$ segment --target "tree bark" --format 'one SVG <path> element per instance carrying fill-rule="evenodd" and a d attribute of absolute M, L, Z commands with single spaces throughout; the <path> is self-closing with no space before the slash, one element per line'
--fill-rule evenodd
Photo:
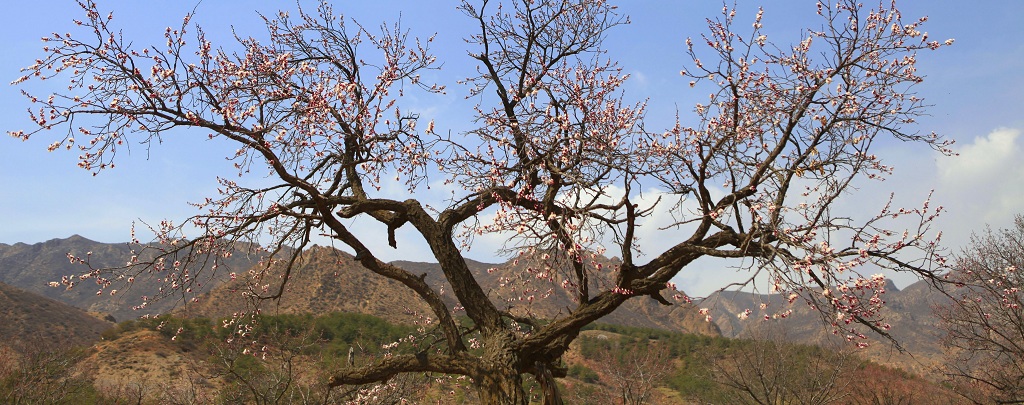
<path fill-rule="evenodd" d="M 529 399 L 523 387 L 523 383 L 521 374 L 512 368 L 501 367 L 490 370 L 490 372 L 481 373 L 477 379 L 477 385 L 480 397 L 480 403 L 487 405 L 525 405 L 529 403 Z"/>
<path fill-rule="evenodd" d="M 481 404 L 494 405 L 525 405 L 529 403 L 529 398 L 523 387 L 521 360 L 522 351 L 515 343 L 516 339 L 512 332 L 505 330 L 501 330 L 484 336 L 482 344 L 484 351 L 481 356 L 483 360 L 472 376 L 479 393 Z"/>

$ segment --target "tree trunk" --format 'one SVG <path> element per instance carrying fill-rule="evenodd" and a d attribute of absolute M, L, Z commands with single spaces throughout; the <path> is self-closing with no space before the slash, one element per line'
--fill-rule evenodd
<path fill-rule="evenodd" d="M 523 387 L 521 375 L 513 369 L 496 369 L 477 377 L 477 383 L 481 404 L 490 405 L 526 405 L 530 401 Z"/>
<path fill-rule="evenodd" d="M 564 405 L 563 404 L 557 384 L 551 371 L 544 363 L 537 361 L 535 364 L 537 381 L 540 385 L 543 396 L 543 404 L 546 405 Z"/>

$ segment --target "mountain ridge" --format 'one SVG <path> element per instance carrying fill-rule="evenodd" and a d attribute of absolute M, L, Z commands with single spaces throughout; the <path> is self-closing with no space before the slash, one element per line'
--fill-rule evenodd
<path fill-rule="evenodd" d="M 25 290 L 92 312 L 110 314 L 118 320 L 137 318 L 144 315 L 168 312 L 178 304 L 172 299 L 154 300 L 150 299 L 160 295 L 160 289 L 164 284 L 159 280 L 162 274 L 150 273 L 138 274 L 130 285 L 123 281 L 115 281 L 115 285 L 107 289 L 99 288 L 92 280 L 78 279 L 79 275 L 88 272 L 89 268 L 71 257 L 86 258 L 90 266 L 98 268 L 123 266 L 133 255 L 132 246 L 127 243 L 101 243 L 76 234 L 66 238 L 56 238 L 33 244 L 22 243 L 0 244 L 0 281 Z M 199 288 L 210 288 L 224 281 L 231 268 L 248 269 L 255 261 L 245 255 L 236 255 L 224 260 L 224 269 L 219 272 L 208 271 L 208 284 Z M 61 281 L 64 276 L 74 279 L 79 282 L 71 289 L 62 286 L 52 287 L 49 283 Z M 131 307 L 142 304 L 146 296 L 147 308 L 143 310 L 135 310 Z M 116 288 L 119 292 L 112 297 L 110 292 Z"/>
<path fill-rule="evenodd" d="M 261 313 L 321 313 L 335 311 L 359 312 L 377 316 L 396 322 L 420 322 L 432 315 L 425 303 L 411 290 L 397 282 L 376 275 L 361 266 L 350 254 L 328 247 L 314 246 L 304 252 L 290 276 L 286 290 L 289 294 L 261 309 Z M 553 283 L 538 280 L 533 276 L 519 278 L 525 283 L 514 285 L 506 280 L 528 273 L 529 259 L 515 259 L 496 264 L 466 260 L 470 270 L 495 304 L 517 315 L 553 318 L 575 305 L 569 293 Z M 629 301 L 600 321 L 628 326 L 648 327 L 717 336 L 721 335 L 715 325 L 704 321 L 693 304 L 666 306 L 644 296 Z M 243 280 L 236 280 L 213 289 L 210 293 L 200 297 L 198 303 L 189 305 L 179 313 L 195 316 L 219 317 L 232 315 L 246 302 L 242 297 Z M 441 291 L 441 297 L 450 310 L 458 307 L 457 303 L 438 263 L 395 261 L 395 265 L 422 277 L 436 291 Z M 280 284 L 273 280 L 268 290 L 276 291 Z"/>
<path fill-rule="evenodd" d="M 360 265 L 347 253 L 330 247 L 314 246 L 304 252 L 282 300 L 263 305 L 266 313 L 324 313 L 334 311 L 358 312 L 379 316 L 393 322 L 409 323 L 425 321 L 432 314 L 419 298 L 404 285 L 375 275 Z M 646 297 L 631 299 L 599 322 L 732 337 L 756 337 L 753 328 L 765 316 L 791 309 L 793 313 L 782 320 L 791 342 L 821 345 L 836 340 L 818 312 L 798 301 L 790 305 L 784 297 L 735 291 L 712 294 L 691 304 L 662 305 Z M 0 244 L 0 281 L 95 313 L 110 313 L 120 320 L 138 317 L 141 313 L 127 309 L 132 299 L 95 295 L 93 290 L 77 287 L 70 291 L 46 286 L 47 282 L 83 270 L 68 261 L 67 254 L 82 255 L 92 251 L 90 258 L 97 265 L 121 263 L 129 252 L 128 244 L 106 244 L 92 241 L 80 235 L 33 244 Z M 920 373 L 941 358 L 937 322 L 929 309 L 943 297 L 922 281 L 899 289 L 889 282 L 884 297 L 888 304 L 883 315 L 892 326 L 892 334 L 914 357 L 897 352 L 883 339 L 875 337 L 864 353 L 881 364 L 899 365 Z M 556 317 L 575 305 L 572 296 L 556 282 L 545 279 L 547 273 L 539 258 L 520 257 L 503 263 L 489 263 L 467 260 L 470 270 L 500 308 L 522 315 L 536 315 L 546 318 Z M 226 279 L 209 285 L 211 293 L 199 296 L 199 302 L 184 304 L 165 302 L 150 308 L 153 313 L 175 312 L 192 316 L 229 316 L 247 305 L 238 288 L 241 284 L 228 282 L 226 269 L 221 274 Z M 406 261 L 391 262 L 423 278 L 437 290 L 443 290 L 442 299 L 453 310 L 457 304 L 438 264 Z M 236 261 L 230 269 L 244 275 L 255 259 Z M 137 285 L 134 296 L 159 285 L 151 283 Z M 618 261 L 614 258 L 594 257 L 609 269 Z M 708 307 L 713 321 L 706 322 L 698 307 Z M 608 281 L 595 274 L 592 289 Z M 751 309 L 750 319 L 741 320 L 736 314 Z"/>
<path fill-rule="evenodd" d="M 895 346 L 891 341 L 870 331 L 866 331 L 868 347 L 858 350 L 859 354 L 880 364 L 899 367 L 926 376 L 937 377 L 936 368 L 943 360 L 939 322 L 930 309 L 948 297 L 925 280 L 921 280 L 898 290 L 891 280 L 887 280 L 883 298 L 885 305 L 880 314 L 883 322 L 890 325 L 889 333 L 899 346 Z M 777 294 L 762 294 L 740 291 L 715 292 L 699 302 L 702 307 L 707 307 L 713 315 L 713 321 L 726 337 L 764 339 L 759 334 L 758 324 L 767 322 L 780 325 L 786 333 L 785 341 L 826 347 L 833 346 L 849 345 L 844 334 L 833 334 L 833 327 L 827 326 L 831 319 L 823 319 L 823 315 L 800 299 L 789 303 L 787 298 Z M 737 315 L 748 309 L 752 311 L 744 320 Z M 781 317 L 777 315 L 788 311 L 788 315 Z"/>

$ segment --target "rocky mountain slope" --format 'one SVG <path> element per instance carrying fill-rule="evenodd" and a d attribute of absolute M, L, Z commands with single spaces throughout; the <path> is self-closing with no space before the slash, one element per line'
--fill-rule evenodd
<path fill-rule="evenodd" d="M 407 287 L 374 274 L 357 263 L 351 255 L 329 247 L 314 247 L 306 250 L 289 279 L 284 298 L 260 303 L 260 310 L 265 313 L 308 313 L 321 314 L 336 311 L 361 312 L 400 322 L 417 322 L 431 315 L 425 304 Z M 497 264 L 469 261 L 470 270 L 495 302 L 518 315 L 530 315 L 551 319 L 575 306 L 569 292 L 553 282 L 542 280 L 531 274 L 529 258 Z M 715 324 L 705 322 L 695 306 L 688 304 L 664 306 L 648 298 L 635 298 L 600 321 L 630 326 L 649 327 L 716 336 L 720 334 Z M 183 309 L 183 313 L 213 317 L 228 316 L 250 305 L 242 280 L 223 284 Z M 438 264 L 400 261 L 392 263 L 420 276 L 440 291 L 447 291 L 442 297 L 450 308 L 456 308 L 457 304 Z M 269 291 L 276 291 L 280 280 L 271 280 Z"/>
<path fill-rule="evenodd" d="M 129 289 L 124 283 L 110 288 L 121 291 L 116 295 L 110 297 L 109 290 L 97 295 L 99 288 L 85 279 L 72 289 L 50 287 L 49 283 L 59 281 L 66 276 L 76 276 L 89 270 L 86 265 L 69 261 L 69 255 L 88 259 L 91 266 L 98 268 L 122 265 L 132 256 L 131 249 L 127 243 L 111 244 L 96 242 L 78 235 L 63 239 L 56 239 L 34 244 L 17 243 L 12 245 L 0 244 L 0 281 L 31 292 L 92 312 L 110 314 L 118 320 L 132 319 L 147 314 L 166 313 L 179 304 L 176 299 L 150 300 L 144 312 L 131 309 L 142 302 L 142 297 L 156 297 L 163 283 L 158 280 L 161 274 L 143 274 L 136 277 Z M 256 261 L 251 257 L 240 254 L 226 260 L 213 278 L 207 277 L 209 283 L 198 287 L 199 291 L 212 287 L 224 281 L 229 271 L 244 271 Z"/>
<path fill-rule="evenodd" d="M 13 344 L 17 346 L 30 345 L 40 347 L 80 345 L 87 346 L 100 339 L 101 333 L 113 326 L 112 322 L 98 318 L 80 309 L 62 303 L 0 282 L 0 344 Z"/>
<path fill-rule="evenodd" d="M 900 351 L 892 342 L 871 332 L 867 332 L 869 347 L 857 351 L 862 356 L 885 365 L 895 366 L 924 375 L 932 374 L 943 359 L 938 321 L 932 313 L 933 306 L 943 303 L 948 298 L 926 281 L 920 281 L 900 290 L 890 281 L 883 296 L 886 304 L 882 314 L 885 323 L 891 325 L 890 333 L 904 351 Z M 764 339 L 765 330 L 762 326 L 770 323 L 772 331 L 784 331 L 784 339 L 792 342 L 825 346 L 849 346 L 843 332 L 838 335 L 832 333 L 834 329 L 826 325 L 833 319 L 823 319 L 822 314 L 799 299 L 790 304 L 786 297 L 735 291 L 713 293 L 698 304 L 710 309 L 715 323 L 726 337 Z M 769 318 L 790 310 L 788 317 L 765 320 L 766 314 Z M 736 316 L 748 309 L 753 311 L 746 320 Z"/>

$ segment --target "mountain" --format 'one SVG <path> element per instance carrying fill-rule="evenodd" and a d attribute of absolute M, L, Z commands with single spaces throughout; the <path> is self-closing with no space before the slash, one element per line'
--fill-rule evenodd
<path fill-rule="evenodd" d="M 416 320 L 418 314 L 427 314 L 428 308 L 420 300 L 412 299 L 412 291 L 395 281 L 378 276 L 358 264 L 351 255 L 332 248 L 315 246 L 305 250 L 296 264 L 287 282 L 285 291 L 281 299 L 259 303 L 261 312 L 267 314 L 296 313 L 323 314 L 333 312 L 355 312 L 376 315 L 393 322 L 410 323 Z M 251 308 L 253 303 L 247 296 L 245 278 L 249 275 L 244 273 L 237 276 L 237 280 L 226 283 L 199 297 L 198 302 L 187 304 L 177 311 L 184 315 L 217 318 L 230 316 L 236 312 Z M 276 292 L 282 283 L 280 278 L 272 276 L 268 283 L 268 292 Z"/>
<path fill-rule="evenodd" d="M 890 334 L 906 352 L 901 352 L 886 339 L 869 331 L 869 346 L 858 350 L 859 355 L 884 365 L 895 366 L 923 375 L 933 375 L 935 367 L 943 362 L 939 323 L 932 312 L 932 307 L 948 298 L 925 281 L 916 282 L 900 290 L 889 280 L 882 297 L 886 303 L 881 315 L 884 322 L 891 325 Z M 738 291 L 714 292 L 698 304 L 710 309 L 715 323 L 726 337 L 763 339 L 764 329 L 761 325 L 772 324 L 772 329 L 784 333 L 784 339 L 791 342 L 824 346 L 853 346 L 845 342 L 845 333 L 833 334 L 833 328 L 826 326 L 833 319 L 823 319 L 820 312 L 798 299 L 791 304 L 786 297 L 776 294 L 760 294 Z M 752 312 L 747 319 L 741 319 L 737 315 L 749 308 Z M 773 316 L 788 312 L 785 318 Z M 766 320 L 765 315 L 774 319 Z"/>
<path fill-rule="evenodd" d="M 374 275 L 357 263 L 351 255 L 329 247 L 313 247 L 304 252 L 290 279 L 283 299 L 264 304 L 262 309 L 271 313 L 325 313 L 335 311 L 368 313 L 398 322 L 415 322 L 430 314 L 427 308 L 408 288 L 396 282 Z M 129 245 L 99 243 L 77 235 L 35 244 L 0 244 L 0 281 L 92 312 L 111 314 L 118 319 L 131 319 L 144 314 L 131 309 L 143 295 L 153 296 L 163 284 L 152 277 L 139 277 L 130 291 L 114 297 L 99 295 L 85 283 L 71 290 L 49 287 L 47 283 L 85 271 L 85 265 L 71 263 L 67 255 L 87 256 L 93 266 L 115 266 L 131 255 Z M 750 326 L 765 315 L 791 310 L 792 314 L 782 321 L 788 339 L 801 343 L 822 344 L 834 339 L 828 328 L 823 328 L 820 314 L 800 301 L 790 305 L 783 296 L 731 291 L 712 294 L 697 305 L 712 309 L 713 323 L 706 323 L 693 305 L 663 306 L 648 298 L 634 298 L 600 321 L 629 326 L 649 327 L 731 337 L 754 337 Z M 495 302 L 516 314 L 552 318 L 576 305 L 571 295 L 549 276 L 557 271 L 545 267 L 539 257 L 526 256 L 497 264 L 468 261 L 469 268 Z M 943 297 L 921 282 L 900 290 L 890 285 L 884 297 L 887 302 L 886 322 L 893 326 L 892 333 L 905 349 L 916 355 L 911 358 L 897 354 L 883 341 L 876 339 L 867 351 L 873 359 L 882 363 L 909 362 L 920 368 L 941 354 L 931 306 Z M 186 312 L 221 317 L 245 308 L 246 300 L 238 289 L 242 282 L 222 284 L 231 272 L 244 275 L 257 259 L 240 254 L 232 258 L 205 287 L 214 292 L 185 307 Z M 438 264 L 399 261 L 393 263 L 423 277 L 429 284 L 446 292 L 442 297 L 452 309 L 456 303 Z M 146 313 L 165 313 L 182 304 L 177 300 L 167 299 L 150 303 Z M 592 277 L 592 289 L 608 283 L 598 274 Z M 606 268 L 614 268 L 618 260 L 597 257 Z M 752 309 L 751 319 L 743 321 L 734 315 Z M 267 286 L 277 287 L 280 280 L 272 280 Z"/>
<path fill-rule="evenodd" d="M 128 243 L 111 244 L 96 242 L 78 235 L 63 239 L 56 239 L 34 244 L 17 243 L 12 245 L 0 244 L 0 281 L 25 290 L 92 312 L 110 314 L 118 320 L 132 319 L 147 314 L 166 313 L 176 306 L 179 300 L 172 299 L 148 300 L 145 311 L 136 311 L 131 308 L 142 303 L 142 297 L 157 297 L 164 283 L 158 280 L 161 274 L 139 274 L 129 288 L 116 282 L 113 288 L 120 289 L 120 293 L 112 297 L 108 289 L 99 295 L 97 286 L 84 279 L 72 289 L 50 287 L 48 283 L 61 281 L 62 277 L 79 275 L 89 271 L 86 265 L 69 260 L 69 255 L 86 258 L 93 268 L 121 266 L 133 255 Z M 230 271 L 244 271 L 256 261 L 243 253 L 224 260 L 224 264 L 206 286 L 199 286 L 199 292 L 222 282 Z"/>
<path fill-rule="evenodd" d="M 289 277 L 285 294 L 281 299 L 260 304 L 262 313 L 310 313 L 319 314 L 338 311 L 367 313 L 396 322 L 418 322 L 431 315 L 427 307 L 410 289 L 399 283 L 374 274 L 363 267 L 349 254 L 329 247 L 311 247 L 304 252 Z M 575 304 L 569 292 L 556 283 L 537 275 L 542 267 L 540 259 L 519 258 L 498 265 L 467 260 L 470 270 L 495 303 L 517 315 L 532 315 L 549 319 L 568 312 Z M 628 326 L 657 328 L 716 336 L 721 335 L 715 324 L 706 322 L 695 306 L 688 304 L 665 306 L 645 297 L 631 300 L 600 321 Z M 187 314 L 214 317 L 228 316 L 246 307 L 245 285 L 240 276 L 236 281 L 224 284 L 183 309 Z M 456 308 L 458 304 L 438 264 L 402 261 L 392 263 L 424 278 L 426 282 L 439 291 L 449 308 Z M 280 285 L 280 278 L 270 281 L 268 291 L 276 292 Z M 608 264 L 605 269 L 615 264 L 613 259 L 599 258 Z M 594 288 L 601 281 L 595 275 Z"/>
<path fill-rule="evenodd" d="M 430 314 L 425 305 L 405 286 L 371 273 L 356 262 L 351 255 L 329 247 L 313 247 L 304 252 L 289 280 L 286 293 L 281 300 L 263 303 L 262 310 L 268 313 L 324 313 L 339 311 L 367 313 L 402 323 L 418 322 Z M 788 340 L 811 344 L 829 344 L 837 339 L 822 324 L 821 314 L 800 301 L 790 305 L 784 297 L 731 291 L 712 294 L 697 304 L 664 306 L 648 298 L 634 298 L 600 321 L 629 326 L 648 327 L 730 337 L 756 337 L 758 318 L 792 309 L 790 317 L 772 321 L 781 324 Z M 111 314 L 118 319 L 131 319 L 144 314 L 129 307 L 138 303 L 140 295 L 153 295 L 163 284 L 153 278 L 139 276 L 130 292 L 116 297 L 100 296 L 87 285 L 68 290 L 46 286 L 62 277 L 83 272 L 85 266 L 69 262 L 68 255 L 88 256 L 93 266 L 111 266 L 122 263 L 131 254 L 128 245 L 99 243 L 77 235 L 35 244 L 0 244 L 0 281 L 92 312 Z M 576 305 L 570 293 L 559 285 L 557 271 L 546 267 L 538 256 L 525 256 L 497 264 L 468 261 L 469 268 L 495 302 L 513 313 L 550 318 L 566 312 Z M 911 364 L 904 367 L 920 371 L 941 358 L 936 322 L 930 308 L 944 297 L 922 281 L 900 290 L 891 285 L 887 288 L 885 322 L 892 325 L 892 334 L 913 356 L 898 353 L 885 341 L 876 337 L 865 353 L 882 364 Z M 232 271 L 242 278 L 257 259 L 240 253 L 218 272 L 218 277 L 206 285 L 212 292 L 199 298 L 199 302 L 185 306 L 172 299 L 153 302 L 145 313 L 167 313 L 177 305 L 185 313 L 221 317 L 245 308 L 247 300 L 239 289 L 243 285 L 240 281 L 224 282 Z M 392 263 L 422 277 L 431 285 L 446 292 L 441 296 L 452 309 L 456 302 L 438 264 L 398 261 Z M 713 323 L 705 322 L 697 307 L 710 307 Z M 592 277 L 592 290 L 607 284 L 600 273 Z M 606 268 L 614 268 L 618 260 L 595 257 Z M 740 320 L 736 315 L 747 309 L 753 310 L 749 320 Z M 268 292 L 280 285 L 280 279 L 267 280 Z"/>
<path fill-rule="evenodd" d="M 530 315 L 550 319 L 566 313 L 577 305 L 570 291 L 561 287 L 558 276 L 559 270 L 549 267 L 542 258 L 543 252 L 532 255 L 527 255 L 499 264 L 471 262 L 469 267 L 472 273 L 494 302 L 516 315 L 526 316 Z M 704 321 L 704 316 L 698 313 L 697 307 L 691 304 L 663 305 L 647 297 L 637 297 L 626 302 L 610 314 L 600 319 L 600 322 L 629 326 L 654 328 L 716 336 L 722 335 L 714 324 Z M 444 279 L 439 265 L 434 263 L 416 263 L 400 261 L 393 263 L 416 274 L 427 274 L 428 284 L 443 286 L 445 291 L 451 291 L 450 287 Z M 590 290 L 595 291 L 609 286 L 608 273 L 592 272 Z M 616 258 L 610 259 L 595 255 L 591 260 L 602 265 L 602 269 L 612 269 L 621 262 Z M 445 296 L 450 307 L 456 304 L 453 295 Z"/>
<path fill-rule="evenodd" d="M 0 244 L 0 281 L 94 313 L 109 314 L 119 320 L 133 319 L 146 314 L 167 313 L 180 306 L 183 312 L 218 317 L 227 316 L 246 307 L 246 299 L 238 289 L 244 284 L 239 281 L 226 283 L 230 273 L 244 276 L 258 259 L 242 254 L 234 256 L 202 287 L 213 292 L 201 297 L 197 303 L 185 303 L 178 299 L 148 300 L 146 311 L 136 311 L 131 308 L 141 303 L 143 296 L 154 297 L 165 284 L 156 276 L 138 275 L 130 289 L 113 297 L 84 281 L 72 289 L 50 287 L 48 283 L 88 271 L 87 266 L 70 261 L 68 256 L 87 257 L 92 267 L 111 267 L 123 264 L 132 254 L 129 244 L 106 244 L 75 236 L 33 244 Z M 358 312 L 376 315 L 395 322 L 416 322 L 429 315 L 428 308 L 404 285 L 371 273 L 356 262 L 351 255 L 329 247 L 313 247 L 304 252 L 296 269 L 291 275 L 283 299 L 262 305 L 262 310 L 272 313 L 325 313 L 335 311 Z M 532 272 L 539 266 L 539 260 L 524 259 L 497 264 L 468 261 L 469 268 L 495 300 L 514 313 L 553 317 L 576 305 L 569 293 L 553 282 L 538 279 Z M 631 326 L 640 326 L 718 335 L 716 325 L 705 322 L 692 305 L 663 306 L 648 298 L 637 298 L 630 301 L 601 321 Z M 395 264 L 423 277 L 428 283 L 447 292 L 442 296 L 452 309 L 457 305 L 438 264 L 401 261 Z M 601 258 L 609 268 L 615 264 L 615 260 Z M 597 288 L 601 277 L 594 277 L 592 288 Z M 276 287 L 281 284 L 277 280 L 268 282 L 268 286 Z"/>
<path fill-rule="evenodd" d="M 33 244 L 0 244 L 0 281 L 29 292 L 1 286 L 0 301 L 6 312 L 0 312 L 0 337 L 25 336 L 64 343 L 89 344 L 109 323 L 42 297 L 31 298 L 30 291 L 93 313 L 110 314 L 124 321 L 144 314 L 129 307 L 138 303 L 140 295 L 154 295 L 164 284 L 155 277 L 139 276 L 128 293 L 98 295 L 85 281 L 71 290 L 49 287 L 47 283 L 85 272 L 85 265 L 72 263 L 68 255 L 87 257 L 94 267 L 121 265 L 132 254 L 127 244 L 101 244 L 78 236 Z M 716 293 L 694 304 L 662 305 L 645 296 L 632 299 L 599 321 L 603 323 L 739 338 L 781 338 L 787 341 L 829 347 L 853 347 L 841 336 L 835 336 L 820 313 L 800 300 L 791 302 L 779 295 L 729 291 Z M 420 323 L 434 317 L 420 299 L 404 285 L 371 273 L 348 254 L 334 248 L 313 246 L 302 253 L 289 277 L 286 291 L 280 300 L 262 302 L 261 309 L 266 314 L 293 313 L 325 314 L 337 311 L 371 314 L 402 324 Z M 880 363 L 934 378 L 936 366 L 944 362 L 937 322 L 930 309 L 946 297 L 921 281 L 900 290 L 891 284 L 886 287 L 884 321 L 892 325 L 891 334 L 907 352 L 899 352 L 885 339 L 873 335 L 869 346 L 856 354 Z M 495 303 L 512 314 L 552 319 L 566 313 L 577 305 L 570 291 L 561 287 L 561 269 L 548 267 L 539 252 L 496 264 L 467 261 L 470 270 Z M 256 255 L 237 254 L 223 264 L 214 277 L 203 286 L 209 291 L 198 297 L 198 302 L 185 304 L 172 298 L 151 303 L 145 314 L 178 311 L 178 315 L 222 317 L 247 308 L 251 293 L 243 290 L 243 279 L 260 271 Z M 421 277 L 439 292 L 449 308 L 459 308 L 439 264 L 398 261 L 392 263 Z M 264 295 L 276 292 L 284 275 L 273 267 L 261 284 L 265 286 Z M 607 273 L 591 273 L 591 291 L 608 288 Z M 591 260 L 605 269 L 613 269 L 620 261 L 594 255 Z M 713 322 L 707 322 L 697 308 L 710 308 Z M 763 320 L 779 313 L 789 313 L 784 319 Z M 748 320 L 735 316 L 751 309 Z M 767 329 L 777 336 L 765 336 Z"/>
<path fill-rule="evenodd" d="M 100 339 L 101 333 L 112 327 L 112 322 L 95 317 L 82 310 L 42 296 L 16 288 L 4 283 L 0 283 L 0 342 L 18 347 L 27 345 L 46 347 L 87 346 Z"/>

